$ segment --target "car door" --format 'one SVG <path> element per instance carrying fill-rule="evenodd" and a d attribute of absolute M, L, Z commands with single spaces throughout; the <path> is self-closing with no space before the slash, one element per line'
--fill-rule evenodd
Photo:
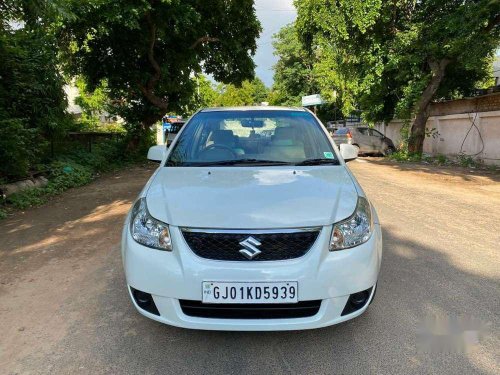
<path fill-rule="evenodd" d="M 384 135 L 376 130 L 374 129 L 368 129 L 369 134 L 370 138 L 370 141 L 372 145 L 373 152 L 382 153 L 385 151 Z"/>
<path fill-rule="evenodd" d="M 353 136 L 353 144 L 357 144 L 360 148 L 360 152 L 364 153 L 369 152 L 373 152 L 373 146 L 368 131 L 369 129 L 364 127 L 360 127 L 354 129 L 355 136 Z"/>

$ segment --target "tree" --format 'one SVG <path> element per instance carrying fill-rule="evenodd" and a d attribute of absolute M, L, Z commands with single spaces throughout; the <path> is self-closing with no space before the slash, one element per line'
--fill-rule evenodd
<path fill-rule="evenodd" d="M 75 98 L 75 102 L 82 110 L 80 122 L 85 127 L 93 130 L 97 130 L 100 124 L 100 115 L 107 111 L 109 103 L 106 80 L 102 82 L 92 91 L 90 91 L 87 86 L 84 79 L 80 78 L 74 79 L 74 84 L 78 89 L 79 95 Z"/>
<path fill-rule="evenodd" d="M 279 58 L 274 67 L 273 101 L 277 104 L 293 106 L 301 106 L 301 96 L 317 93 L 318 87 L 313 71 L 314 62 L 314 55 L 302 46 L 298 38 L 297 32 L 293 23 L 282 28 L 273 38 L 274 54 Z"/>
<path fill-rule="evenodd" d="M 196 81 L 191 78 L 193 73 L 204 71 L 220 82 L 240 82 L 253 76 L 254 64 L 252 57 L 256 49 L 256 40 L 261 29 L 255 14 L 252 0 L 182 0 L 163 1 L 155 0 L 71 0 L 68 7 L 74 16 L 70 21 L 62 23 L 59 29 L 61 44 L 66 60 L 65 68 L 72 74 L 83 76 L 91 89 L 105 79 L 107 83 L 110 97 L 114 112 L 127 120 L 130 132 L 140 135 L 167 112 L 180 112 L 190 101 L 196 89 Z"/>
<path fill-rule="evenodd" d="M 369 121 L 389 120 L 396 116 L 410 119 L 414 118 L 409 140 L 409 151 L 419 154 L 422 150 L 430 103 L 437 98 L 469 94 L 476 84 L 488 75 L 488 63 L 500 41 L 500 2 L 490 0 L 428 0 L 417 2 L 410 0 L 402 0 L 387 2 L 380 0 L 339 0 L 335 2 L 325 2 L 314 0 L 295 1 L 298 9 L 297 25 L 302 43 L 318 55 L 317 71 L 322 72 L 320 80 L 323 88 L 334 85 L 340 88 L 340 96 L 346 112 L 358 105 Z"/>
<path fill-rule="evenodd" d="M 183 106 L 182 111 L 175 113 L 188 117 L 198 110 L 202 108 L 213 107 L 219 94 L 216 90 L 214 83 L 203 74 L 198 74 L 191 78 L 195 85 L 195 89 L 189 101 Z"/>
<path fill-rule="evenodd" d="M 67 103 L 63 88 L 64 80 L 59 72 L 56 48 L 54 36 L 51 32 L 49 19 L 53 16 L 52 9 L 46 1 L 7 1 L 0 4 L 0 11 L 3 17 L 0 23 L 0 176 L 15 177 L 25 176 L 33 165 L 40 160 L 48 139 L 65 132 L 72 123 L 66 112 Z"/>
<path fill-rule="evenodd" d="M 268 96 L 268 90 L 259 78 L 244 81 L 240 86 L 231 84 L 227 85 L 222 84 L 218 86 L 219 94 L 214 103 L 217 106 L 244 106 L 260 104 L 262 102 L 266 101 Z"/>
<path fill-rule="evenodd" d="M 296 26 L 292 23 L 282 28 L 274 37 L 273 44 L 278 61 L 274 67 L 274 82 L 272 90 L 269 96 L 270 103 L 276 105 L 301 106 L 301 97 L 322 92 L 322 98 L 328 103 L 318 106 L 317 114 L 320 118 L 326 121 L 343 118 L 340 110 L 341 102 L 337 100 L 338 87 L 332 84 L 328 85 L 321 85 L 321 76 L 318 70 L 319 62 L 315 54 L 307 49 L 303 47 L 298 37 Z"/>

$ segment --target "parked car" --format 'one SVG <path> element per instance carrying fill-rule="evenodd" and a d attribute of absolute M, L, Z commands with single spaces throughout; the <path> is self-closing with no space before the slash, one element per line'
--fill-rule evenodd
<path fill-rule="evenodd" d="M 377 130 L 367 127 L 342 127 L 334 131 L 333 138 L 337 145 L 344 143 L 350 144 L 356 146 L 361 154 L 378 154 L 389 155 L 393 153 L 396 149 L 392 140 L 385 136 Z"/>
<path fill-rule="evenodd" d="M 167 146 L 171 146 L 170 145 L 173 141 L 184 125 L 186 123 L 182 121 L 177 121 L 179 122 L 174 122 L 169 125 L 168 129 L 166 129 L 165 133 L 165 137 Z"/>
<path fill-rule="evenodd" d="M 126 219 L 122 237 L 122 256 L 128 290 L 133 304 L 144 316 L 166 324 L 193 329 L 252 331 L 295 330 L 323 327 L 355 318 L 366 310 L 374 297 L 382 256 L 382 235 L 377 213 L 345 163 L 357 157 L 357 148 L 343 143 L 338 150 L 321 123 L 310 111 L 304 109 L 276 107 L 207 108 L 195 114 L 186 124 L 168 149 L 163 144 L 149 149 L 148 159 L 161 163 L 136 200 Z"/>

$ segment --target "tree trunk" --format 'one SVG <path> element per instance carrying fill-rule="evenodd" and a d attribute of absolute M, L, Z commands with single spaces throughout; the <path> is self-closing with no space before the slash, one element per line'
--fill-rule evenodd
<path fill-rule="evenodd" d="M 441 83 L 445 75 L 446 66 L 451 62 L 449 59 L 443 59 L 439 61 L 431 60 L 428 63 L 431 69 L 432 75 L 431 79 L 422 94 L 416 106 L 416 116 L 411 128 L 408 146 L 408 151 L 411 153 L 422 153 L 425 136 L 426 123 L 429 116 L 429 106 Z"/>
<path fill-rule="evenodd" d="M 151 126 L 160 120 L 162 117 L 161 113 L 157 115 L 152 115 L 144 118 L 134 131 L 129 132 L 130 136 L 126 147 L 127 151 L 132 152 L 137 151 L 140 147 L 142 142 L 146 139 Z M 146 144 L 142 143 L 142 145 L 143 146 Z"/>

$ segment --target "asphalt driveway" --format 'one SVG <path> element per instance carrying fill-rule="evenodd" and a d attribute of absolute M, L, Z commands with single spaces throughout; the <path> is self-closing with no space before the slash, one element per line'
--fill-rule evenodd
<path fill-rule="evenodd" d="M 131 203 L 151 173 L 151 168 L 136 167 L 103 177 L 88 186 L 67 192 L 43 207 L 20 213 L 0 222 L 0 374 L 171 374 L 288 374 L 379 373 L 383 374 L 464 373 L 500 374 L 500 179 L 498 174 L 438 167 L 398 165 L 371 158 L 353 162 L 349 164 L 378 210 L 384 229 L 385 251 L 376 300 L 366 314 L 345 324 L 319 330 L 276 333 L 209 332 L 185 330 L 163 325 L 144 318 L 135 311 L 128 299 L 119 251 L 120 234 L 124 217 Z M 434 327 L 438 336 L 426 336 L 426 327 Z"/>

